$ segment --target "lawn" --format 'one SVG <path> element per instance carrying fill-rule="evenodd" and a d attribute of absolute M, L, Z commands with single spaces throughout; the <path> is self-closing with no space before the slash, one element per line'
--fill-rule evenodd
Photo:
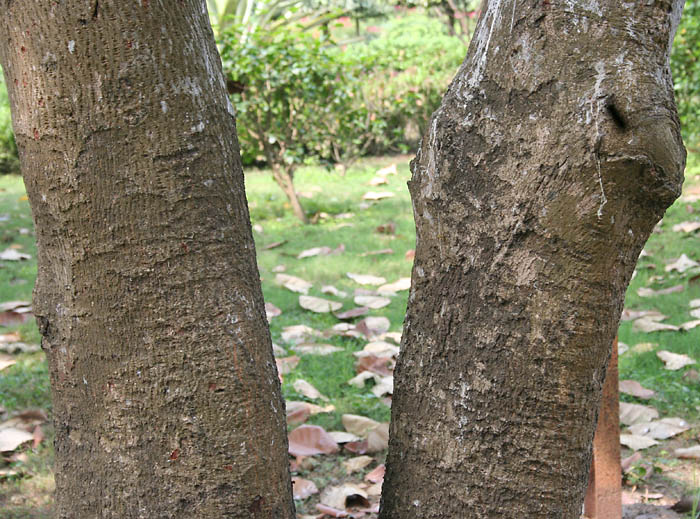
<path fill-rule="evenodd" d="M 391 346 L 401 331 L 407 296 L 405 289 L 389 297 L 388 305 L 353 319 L 339 319 L 330 313 L 315 313 L 300 307 L 299 295 L 278 283 L 279 274 L 295 276 L 312 284 L 307 295 L 342 303 L 341 312 L 355 307 L 355 296 L 376 296 L 377 285 L 363 285 L 350 278 L 347 273 L 383 277 L 388 284 L 410 275 L 415 237 L 410 200 L 406 186 L 409 156 L 366 159 L 348 171 L 345 177 L 318 167 L 305 167 L 296 175 L 296 187 L 314 224 L 303 226 L 294 219 L 285 198 L 265 171 L 247 171 L 246 185 L 265 300 L 280 312 L 269 320 L 278 359 L 298 358 L 298 365 L 283 375 L 283 395 L 288 402 L 310 402 L 334 409 L 310 415 L 305 423 L 319 425 L 328 431 L 343 431 L 343 414 L 360 415 L 382 423 L 389 421 L 390 411 L 386 394 L 374 395 L 372 380 L 363 387 L 347 384 L 356 374 L 357 354 L 368 344 L 365 336 L 347 336 L 358 322 L 368 316 L 388 318 L 389 328 L 384 340 Z M 674 457 L 674 448 L 697 445 L 700 414 L 700 365 L 691 365 L 675 371 L 666 370 L 656 353 L 661 350 L 686 355 L 700 362 L 700 327 L 684 331 L 641 332 L 633 320 L 621 322 L 619 339 L 628 348 L 620 357 L 620 378 L 634 380 L 655 393 L 648 401 L 623 393 L 621 401 L 654 407 L 661 417 L 680 417 L 694 427 L 645 451 L 631 465 L 626 478 L 628 499 L 644 500 L 644 493 L 662 495 L 655 502 L 672 503 L 683 495 L 692 495 L 700 474 L 697 465 Z M 683 254 L 700 261 L 697 232 L 674 232 L 673 227 L 683 222 L 700 222 L 700 157 L 691 156 L 683 198 L 669 210 L 646 247 L 626 298 L 625 309 L 657 311 L 668 317 L 660 322 L 677 326 L 692 320 L 690 302 L 700 298 L 700 267 L 667 272 L 665 267 Z M 21 178 L 0 176 L 0 250 L 12 250 L 32 256 L 25 261 L 0 261 L 0 301 L 30 300 L 36 269 L 36 253 L 30 213 Z M 5 456 L 5 464 L 0 463 L 0 518 L 48 517 L 51 499 L 51 426 L 43 424 L 45 439 L 36 445 Z M 0 422 L 28 409 L 41 409 L 50 415 L 51 403 L 45 361 L 42 352 L 0 354 L 0 368 L 4 359 L 16 362 L 0 371 Z M 296 475 L 314 481 L 318 488 L 350 482 L 369 488 L 363 477 L 383 461 L 384 452 L 377 452 L 369 465 L 350 474 L 341 463 L 357 456 L 345 450 L 341 455 L 311 457 L 294 466 Z M 12 351 L 16 342 L 37 345 L 40 337 L 32 318 L 25 323 L 4 326 L 0 348 Z M 288 326 L 305 325 L 323 334 L 316 338 L 288 339 Z M 339 350 L 327 355 L 302 353 L 309 342 L 333 346 Z M 385 175 L 386 185 L 369 185 L 379 169 L 395 163 L 397 173 Z M 666 295 L 639 296 L 639 288 L 662 289 L 678 285 L 683 288 Z M 300 514 L 312 514 L 319 495 L 296 502 Z M 317 389 L 324 398 L 311 398 L 300 379 Z M 368 192 L 393 194 L 378 201 L 366 200 Z M 322 248 L 319 254 L 304 257 L 312 248 Z M 341 331 L 336 326 L 344 322 L 349 323 Z"/>

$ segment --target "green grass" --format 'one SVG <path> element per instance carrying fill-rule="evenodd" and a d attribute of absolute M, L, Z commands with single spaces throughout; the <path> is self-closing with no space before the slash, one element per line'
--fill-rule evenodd
<path fill-rule="evenodd" d="M 700 242 L 697 234 L 672 232 L 672 226 L 680 222 L 700 220 L 700 202 L 689 203 L 679 199 L 667 212 L 659 228 L 660 232 L 654 232 L 644 249 L 650 255 L 640 259 L 636 276 L 632 281 L 626 295 L 625 308 L 639 310 L 657 310 L 670 317 L 665 323 L 678 325 L 694 319 L 689 314 L 689 300 L 700 298 L 700 282 L 688 280 L 700 272 L 698 268 L 683 274 L 665 272 L 665 266 L 684 253 L 696 260 L 700 260 Z M 632 321 L 620 324 L 619 339 L 630 346 L 645 342 L 659 344 L 651 351 L 640 353 L 629 351 L 620 357 L 620 379 L 635 379 L 644 386 L 657 392 L 657 396 L 647 403 L 657 408 L 662 416 L 680 416 L 692 421 L 697 421 L 700 411 L 700 385 L 689 383 L 682 375 L 693 367 L 700 371 L 700 364 L 676 371 L 665 370 L 661 361 L 656 357 L 656 352 L 663 349 L 676 353 L 688 355 L 700 363 L 700 327 L 683 333 L 670 331 L 647 333 L 632 331 Z M 687 163 L 685 190 L 700 183 L 700 155 L 691 155 Z M 637 288 L 644 287 L 657 289 L 682 284 L 686 287 L 683 292 L 646 298 L 637 296 Z M 637 402 L 636 398 L 622 395 L 624 401 Z"/>

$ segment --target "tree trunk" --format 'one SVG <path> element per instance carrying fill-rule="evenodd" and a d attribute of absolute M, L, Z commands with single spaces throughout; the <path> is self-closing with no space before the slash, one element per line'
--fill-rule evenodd
<path fill-rule="evenodd" d="M 449 89 L 412 164 L 411 191 L 417 230 L 416 259 L 392 406 L 391 438 L 380 518 L 579 518 L 587 479 L 599 396 L 625 293 L 638 256 L 653 227 L 680 192 L 685 159 L 673 97 L 668 60 L 673 35 L 680 17 L 682 0 L 626 3 L 615 0 L 488 0 L 465 62 Z"/>
<path fill-rule="evenodd" d="M 7 79 L 23 172 L 35 220 L 39 254 L 34 306 L 50 368 L 56 432 L 56 506 L 58 518 L 294 518 L 288 469 L 285 414 L 268 332 L 245 196 L 234 121 L 203 0 L 106 2 L 102 1 L 23 2 L 7 0 L 0 25 L 0 56 Z"/>
<path fill-rule="evenodd" d="M 272 162 L 268 161 L 271 165 L 273 170 L 273 178 L 285 194 L 290 203 L 294 215 L 304 224 L 308 224 L 309 221 L 299 199 L 294 186 L 292 173 L 281 167 L 277 166 Z"/>

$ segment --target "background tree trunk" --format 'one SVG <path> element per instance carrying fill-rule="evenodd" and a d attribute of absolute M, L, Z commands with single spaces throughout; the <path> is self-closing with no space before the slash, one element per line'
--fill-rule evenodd
<path fill-rule="evenodd" d="M 685 156 L 679 131 L 668 64 L 670 47 L 683 4 L 681 0 L 626 3 L 615 0 L 488 0 L 466 60 L 449 89 L 412 164 L 411 190 L 417 229 L 416 257 L 392 409 L 391 438 L 380 518 L 579 518 L 586 484 L 600 390 L 627 287 L 638 256 L 653 227 L 680 192 Z"/>
<path fill-rule="evenodd" d="M 56 505 L 59 518 L 293 518 L 294 514 L 288 470 L 285 414 L 268 331 L 245 195 L 232 107 L 228 101 L 204 0 L 106 2 L 102 1 L 22 2 L 9 0 L 2 5 L 0 57 L 7 78 L 22 166 L 35 221 L 39 254 L 34 306 L 50 368 L 56 432 Z"/>

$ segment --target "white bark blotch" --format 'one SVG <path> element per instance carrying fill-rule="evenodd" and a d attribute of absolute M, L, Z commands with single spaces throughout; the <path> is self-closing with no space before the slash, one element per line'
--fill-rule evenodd
<path fill-rule="evenodd" d="M 71 54 L 75 53 L 74 52 L 75 46 L 75 42 L 76 41 L 72 40 L 68 42 L 68 49 Z"/>

